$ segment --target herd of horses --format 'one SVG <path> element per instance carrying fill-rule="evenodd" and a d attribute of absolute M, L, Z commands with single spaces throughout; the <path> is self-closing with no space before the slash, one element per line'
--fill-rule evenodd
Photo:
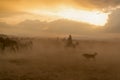
<path fill-rule="evenodd" d="M 0 38 L 0 50 L 3 51 L 8 50 L 13 51 L 17 51 L 21 49 L 22 48 L 27 48 L 32 46 L 32 41 L 30 40 L 21 40 L 17 38 L 1 37 Z"/>
<path fill-rule="evenodd" d="M 14 38 L 4 37 L 0 37 L 0 50 L 5 51 L 6 50 L 17 51 L 24 48 L 24 49 L 28 48 L 32 48 L 33 44 L 32 40 L 28 39 L 24 39 Z M 75 41 L 77 42 L 73 42 L 72 37 L 70 34 L 67 39 L 65 41 L 65 47 L 69 48 L 68 47 L 76 48 L 79 44 L 79 42 Z M 90 59 L 95 59 L 95 58 L 97 54 L 97 52 L 96 52 L 92 54 L 88 53 L 84 53 L 82 56 L 89 60 Z"/>

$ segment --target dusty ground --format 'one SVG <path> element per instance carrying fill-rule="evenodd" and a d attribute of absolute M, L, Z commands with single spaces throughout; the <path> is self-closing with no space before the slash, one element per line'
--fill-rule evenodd
<path fill-rule="evenodd" d="M 38 40 L 34 40 L 33 47 L 32 49 L 25 49 L 15 53 L 10 51 L 3 52 L 6 54 L 1 54 L 0 57 L 0 80 L 120 80 L 120 42 L 118 41 L 111 41 L 113 40 L 108 41 L 86 40 L 80 40 L 79 42 L 79 46 L 76 47 L 78 48 L 68 48 L 64 47 L 64 42 L 50 39 L 42 39 Z M 88 60 L 81 55 L 84 53 L 93 53 L 96 52 L 98 53 L 95 60 Z"/>

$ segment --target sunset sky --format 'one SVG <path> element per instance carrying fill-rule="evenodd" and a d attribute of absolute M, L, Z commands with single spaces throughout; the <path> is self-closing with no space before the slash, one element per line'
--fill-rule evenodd
<path fill-rule="evenodd" d="M 42 36 L 48 36 L 53 35 L 51 36 L 62 35 L 71 34 L 80 35 L 84 35 L 93 34 L 91 35 L 100 34 L 104 34 L 102 33 L 111 34 L 119 34 L 120 32 L 120 7 L 120 0 L 0 0 L 0 33 L 4 34 L 17 35 L 23 35 Z"/>

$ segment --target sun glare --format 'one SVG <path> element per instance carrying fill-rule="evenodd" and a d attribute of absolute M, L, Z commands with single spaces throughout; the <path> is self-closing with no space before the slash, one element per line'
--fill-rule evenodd
<path fill-rule="evenodd" d="M 99 11 L 90 11 L 80 10 L 69 8 L 70 9 L 67 8 L 65 9 L 61 9 L 57 11 L 48 11 L 50 10 L 46 11 L 48 10 L 43 10 L 39 11 L 39 10 L 32 11 L 32 13 L 38 14 L 42 14 L 46 15 L 55 16 L 59 18 L 69 19 L 72 20 L 76 21 L 83 22 L 94 25 L 99 26 L 104 26 L 107 22 L 108 17 L 108 13 L 104 13 Z"/>
<path fill-rule="evenodd" d="M 103 26 L 107 23 L 108 15 L 105 13 L 100 12 L 96 11 L 90 11 L 92 12 L 86 11 L 80 10 L 80 11 L 72 9 L 68 10 L 70 9 L 66 10 L 64 10 L 59 12 L 58 15 L 64 18 L 65 18 L 77 21 L 84 22 L 95 25 L 102 26 Z"/>

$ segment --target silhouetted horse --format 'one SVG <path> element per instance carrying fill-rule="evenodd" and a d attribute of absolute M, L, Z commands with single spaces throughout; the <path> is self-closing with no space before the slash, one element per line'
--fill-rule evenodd
<path fill-rule="evenodd" d="M 74 42 L 76 43 L 73 42 L 72 37 L 70 34 L 66 42 L 66 47 L 71 47 L 76 48 L 77 45 L 79 45 L 79 42 Z"/>
<path fill-rule="evenodd" d="M 9 38 L 4 38 L 0 37 L 0 47 L 3 51 L 4 50 L 8 48 L 15 51 L 19 49 L 19 47 L 18 42 Z"/>
<path fill-rule="evenodd" d="M 24 48 L 29 48 L 27 47 L 31 48 L 33 43 L 32 42 L 32 41 L 27 39 L 26 41 L 26 39 L 20 40 L 18 39 L 20 38 L 12 38 L 4 37 L 0 37 L 0 48 L 3 52 L 4 51 L 7 49 L 14 51 L 17 51 Z"/>
<path fill-rule="evenodd" d="M 24 40 L 20 43 L 20 47 L 25 48 L 32 48 L 33 44 L 33 42 L 29 40 L 25 41 Z"/>

